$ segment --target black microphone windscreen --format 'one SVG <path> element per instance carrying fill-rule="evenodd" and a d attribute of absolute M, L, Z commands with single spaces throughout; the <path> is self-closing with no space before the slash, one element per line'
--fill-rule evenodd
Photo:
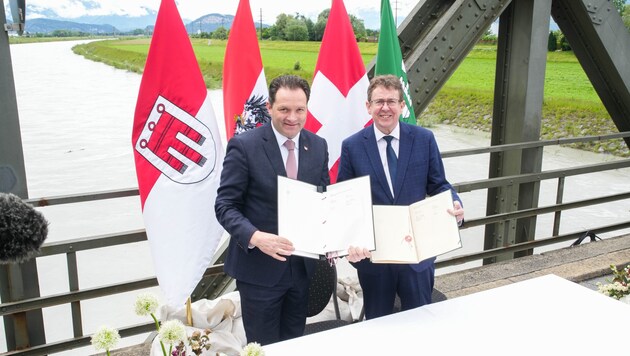
<path fill-rule="evenodd" d="M 9 193 L 0 193 L 0 264 L 7 263 L 17 263 L 25 261 L 37 253 L 47 236 L 48 232 L 48 223 L 41 212 L 36 210 L 17 196 Z"/>

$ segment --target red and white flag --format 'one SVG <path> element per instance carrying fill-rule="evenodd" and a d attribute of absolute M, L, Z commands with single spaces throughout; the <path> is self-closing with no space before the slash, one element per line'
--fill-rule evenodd
<path fill-rule="evenodd" d="M 183 305 L 209 266 L 223 232 L 222 228 L 215 218 L 214 207 L 224 153 L 213 108 L 187 33 L 175 4 L 174 0 L 162 0 L 157 19 L 141 83 L 135 112 L 132 141 L 144 221 L 154 263 L 156 276 L 169 305 L 174 306 Z"/>
<path fill-rule="evenodd" d="M 371 117 L 366 109 L 367 91 L 369 81 L 348 15 L 342 0 L 333 0 L 327 24 L 324 33 L 312 84 L 311 93 L 308 109 L 308 116 L 305 128 L 326 139 L 328 144 L 331 183 L 336 182 L 342 140 L 369 124 Z"/>
<path fill-rule="evenodd" d="M 254 23 L 250 7 L 249 0 L 240 0 L 239 5 L 230 32 L 225 54 L 223 72 L 223 95 L 226 135 L 227 141 L 236 134 L 252 129 L 270 121 L 270 117 L 265 105 L 268 98 L 268 91 Z"/>

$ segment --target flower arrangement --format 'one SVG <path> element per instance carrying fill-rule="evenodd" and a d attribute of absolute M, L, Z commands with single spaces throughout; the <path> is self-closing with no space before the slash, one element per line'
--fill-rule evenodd
<path fill-rule="evenodd" d="M 164 322 L 160 324 L 155 314 L 159 305 L 159 301 L 157 297 L 150 293 L 141 293 L 136 298 L 134 306 L 135 311 L 138 316 L 145 316 L 150 315 L 155 324 L 163 356 L 186 356 L 189 349 L 195 355 L 202 355 L 203 352 L 210 350 L 211 346 L 209 335 L 213 332 L 207 328 L 202 332 L 198 330 L 192 332 L 191 336 L 187 336 L 186 328 L 182 322 L 175 319 Z M 121 340 L 117 330 L 103 325 L 92 337 L 91 342 L 97 351 L 105 350 L 108 356 L 110 355 L 110 350 Z M 240 352 L 240 356 L 265 356 L 265 352 L 260 344 L 254 342 L 246 345 Z M 222 353 L 216 353 L 217 356 L 226 356 Z M 168 353 L 165 345 L 169 345 Z"/>
<path fill-rule="evenodd" d="M 243 349 L 240 354 L 240 356 L 265 356 L 265 353 L 261 345 L 255 342 L 254 342 L 247 344 Z"/>
<path fill-rule="evenodd" d="M 597 283 L 598 288 L 599 292 L 606 295 L 619 300 L 623 300 L 630 303 L 630 290 L 629 286 L 630 278 L 630 265 L 628 265 L 624 268 L 622 270 L 618 270 L 616 266 L 612 265 L 611 264 L 610 268 L 612 272 L 612 280 L 610 280 L 608 284 Z"/>
<path fill-rule="evenodd" d="M 103 326 L 96 331 L 91 338 L 91 342 L 97 351 L 101 351 L 104 350 L 108 356 L 110 355 L 110 350 L 113 349 L 120 340 L 120 336 L 117 330 L 113 328 L 107 326 Z"/>

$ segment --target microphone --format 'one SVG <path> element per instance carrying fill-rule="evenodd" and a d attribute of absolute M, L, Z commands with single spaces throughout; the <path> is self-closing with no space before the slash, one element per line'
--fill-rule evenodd
<path fill-rule="evenodd" d="M 19 263 L 27 260 L 37 253 L 47 236 L 48 232 L 48 222 L 44 217 L 42 213 L 36 210 L 29 204 L 25 203 L 22 199 L 15 195 L 10 193 L 0 193 L 0 264 Z"/>

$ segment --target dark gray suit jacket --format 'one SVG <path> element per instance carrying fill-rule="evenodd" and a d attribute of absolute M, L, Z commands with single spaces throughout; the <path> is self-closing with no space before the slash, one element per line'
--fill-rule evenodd
<path fill-rule="evenodd" d="M 286 176 L 286 172 L 278 144 L 270 123 L 235 136 L 228 143 L 215 208 L 217 219 L 231 236 L 224 268 L 226 273 L 243 282 L 264 286 L 274 286 L 279 280 L 289 263 L 276 260 L 262 252 L 258 248 L 248 249 L 249 241 L 254 232 L 259 231 L 278 234 L 277 205 L 277 175 Z M 298 146 L 299 150 L 298 180 L 311 184 L 325 186 L 329 184 L 327 144 L 325 140 L 306 130 L 302 130 Z M 315 260 L 305 259 L 308 274 L 314 270 Z"/>

